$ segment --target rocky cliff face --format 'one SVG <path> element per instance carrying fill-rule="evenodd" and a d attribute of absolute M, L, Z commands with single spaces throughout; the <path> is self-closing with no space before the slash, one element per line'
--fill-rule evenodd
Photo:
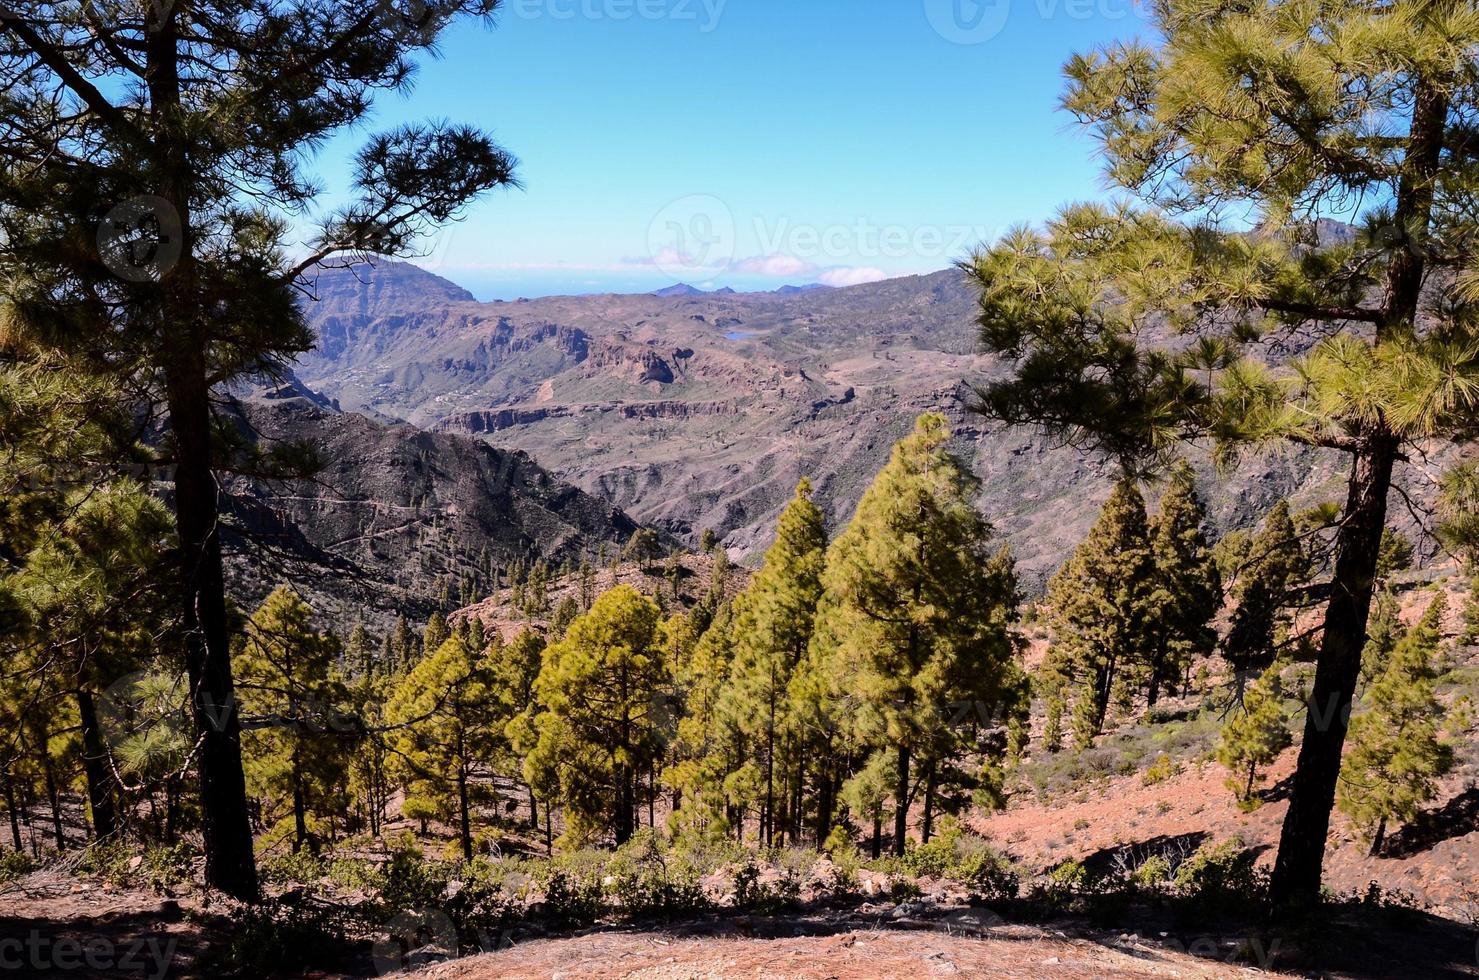
<path fill-rule="evenodd" d="M 506 568 L 515 560 L 537 555 L 553 562 L 576 561 L 604 546 L 614 554 L 638 526 L 628 515 L 548 473 L 521 451 L 498 449 L 466 436 L 429 432 L 405 425 L 384 425 L 359 415 L 337 412 L 304 396 L 285 398 L 258 397 L 240 405 L 241 428 L 261 446 L 307 441 L 314 446 L 324 466 L 313 480 L 283 482 L 235 477 L 226 487 L 243 534 L 234 535 L 232 571 L 236 593 L 245 602 L 258 602 L 279 580 L 291 579 L 332 622 L 352 624 L 358 617 L 382 626 L 400 612 L 419 619 L 429 613 L 446 588 L 455 603 L 464 580 L 474 586 L 476 597 L 486 595 L 491 567 Z"/>
<path fill-rule="evenodd" d="M 980 508 L 1012 542 L 1031 585 L 1048 573 L 1086 532 L 1115 475 L 1109 465 L 1049 444 L 1033 431 L 995 426 L 970 413 L 971 385 L 1005 368 L 976 350 L 972 295 L 955 270 L 842 289 L 788 293 L 560 297 L 520 302 L 472 303 L 426 272 L 390 263 L 359 275 L 368 285 L 339 281 L 324 289 L 330 303 L 308 309 L 325 343 L 299 366 L 305 381 L 353 409 L 369 409 L 441 431 L 472 434 L 499 448 L 525 451 L 560 477 L 626 510 L 635 518 L 692 540 L 706 527 L 717 531 L 736 559 L 754 558 L 769 541 L 775 519 L 801 475 L 810 476 L 834 527 L 844 522 L 890 450 L 922 411 L 942 410 L 955 424 L 955 445 L 981 479 Z M 1307 504 L 1344 496 L 1342 459 L 1290 448 L 1247 460 L 1230 472 L 1215 474 L 1204 456 L 1197 459 L 1215 523 L 1222 528 L 1246 524 L 1285 494 Z M 354 343 L 343 343 L 346 309 L 353 309 Z"/>

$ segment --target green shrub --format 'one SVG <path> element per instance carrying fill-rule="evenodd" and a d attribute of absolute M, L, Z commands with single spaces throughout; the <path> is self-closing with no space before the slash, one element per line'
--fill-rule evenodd
<path fill-rule="evenodd" d="M 308 851 L 272 855 L 259 863 L 259 874 L 263 882 L 284 887 L 294 885 L 309 887 L 316 885 L 325 875 L 326 867 L 320 859 Z"/>
<path fill-rule="evenodd" d="M 1169 756 L 1163 753 L 1157 757 L 1156 761 L 1147 769 L 1142 778 L 1143 784 L 1147 786 L 1155 785 L 1173 778 L 1181 773 L 1183 767 Z"/>
<path fill-rule="evenodd" d="M 1239 911 L 1260 907 L 1267 897 L 1267 873 L 1255 867 L 1256 854 L 1246 848 L 1240 840 L 1232 839 L 1216 844 L 1205 844 L 1178 868 L 1175 878 L 1176 887 L 1183 896 L 1209 911 Z"/>
<path fill-rule="evenodd" d="M 1160 855 L 1152 855 L 1130 873 L 1129 879 L 1132 884 L 1148 889 L 1159 889 L 1168 883 L 1172 876 L 1172 869 L 1168 860 Z"/>
<path fill-rule="evenodd" d="M 127 885 L 132 875 L 130 867 L 134 856 L 130 848 L 124 842 L 115 840 L 92 842 L 82 853 L 75 867 L 78 874 L 86 876 L 100 877 L 116 885 Z"/>
<path fill-rule="evenodd" d="M 673 853 L 656 833 L 648 830 L 638 834 L 614 854 L 607 864 L 603 886 L 608 899 L 613 899 L 626 915 L 633 917 L 678 917 L 704 908 L 708 904 L 699 881 L 700 875 L 696 866 L 679 854 Z"/>
<path fill-rule="evenodd" d="M 382 869 L 381 901 L 393 912 L 412 911 L 441 906 L 451 878 L 451 867 L 445 863 L 427 860 L 414 842 L 402 840 L 392 849 L 389 860 Z"/>
<path fill-rule="evenodd" d="M 0 854 L 0 883 L 8 882 L 24 876 L 35 870 L 36 864 L 32 857 L 25 851 L 11 850 Z"/>
<path fill-rule="evenodd" d="M 565 926 L 577 926 L 590 924 L 598 920 L 606 912 L 601 881 L 583 880 L 564 869 L 552 870 L 544 883 L 544 899 L 541 909 L 541 918 L 556 925 Z"/>
<path fill-rule="evenodd" d="M 784 874 L 775 881 L 767 883 L 761 881 L 761 870 L 753 859 L 747 859 L 734 873 L 735 908 L 763 914 L 774 914 L 794 907 L 799 900 L 800 880 L 793 875 Z"/>
<path fill-rule="evenodd" d="M 189 845 L 182 842 L 171 846 L 152 847 L 144 852 L 140 873 L 144 884 L 155 890 L 174 888 L 192 879 L 195 853 Z"/>
<path fill-rule="evenodd" d="M 348 910 L 300 898 L 291 899 L 270 899 L 256 905 L 242 907 L 232 914 L 232 925 L 225 940 L 208 954 L 201 975 L 236 977 L 286 976 L 350 957 L 353 951 L 345 936 L 363 929 L 366 924 L 353 919 Z"/>
<path fill-rule="evenodd" d="M 1019 875 L 1009 860 L 997 853 L 985 838 L 967 831 L 952 820 L 944 824 L 941 833 L 926 843 L 910 850 L 896 868 L 914 876 L 950 879 L 968 888 L 974 897 L 989 902 L 1006 901 L 1017 897 L 1020 883 Z"/>

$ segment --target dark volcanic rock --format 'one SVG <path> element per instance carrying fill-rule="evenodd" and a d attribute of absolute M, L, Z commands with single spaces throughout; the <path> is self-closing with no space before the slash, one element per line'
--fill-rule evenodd
<path fill-rule="evenodd" d="M 359 415 L 331 412 L 301 396 L 288 400 L 239 403 L 243 426 L 262 445 L 308 441 L 314 445 L 324 466 L 313 481 L 272 482 L 237 477 L 227 484 L 234 514 L 248 534 L 233 538 L 232 581 L 241 601 L 254 604 L 285 577 L 310 596 L 332 622 L 351 623 L 359 616 L 382 625 L 400 610 L 413 617 L 425 616 L 449 583 L 454 600 L 465 577 L 485 586 L 490 566 L 505 568 L 519 557 L 540 556 L 553 562 L 576 560 L 604 545 L 614 553 L 638 526 L 627 514 L 550 475 L 522 452 L 498 449 L 468 437 L 423 431 L 406 425 L 383 425 Z"/>

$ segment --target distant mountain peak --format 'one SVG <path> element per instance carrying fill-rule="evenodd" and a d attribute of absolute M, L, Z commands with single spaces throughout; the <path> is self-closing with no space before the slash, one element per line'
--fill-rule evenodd
<path fill-rule="evenodd" d="M 690 296 L 704 295 L 704 291 L 686 283 L 676 283 L 676 284 L 654 291 L 652 295 L 663 297 Z"/>
<path fill-rule="evenodd" d="M 796 285 L 790 284 L 784 285 L 774 290 L 775 293 L 783 295 L 794 295 L 806 293 L 813 291 L 834 288 L 822 283 L 808 283 L 810 284 Z"/>

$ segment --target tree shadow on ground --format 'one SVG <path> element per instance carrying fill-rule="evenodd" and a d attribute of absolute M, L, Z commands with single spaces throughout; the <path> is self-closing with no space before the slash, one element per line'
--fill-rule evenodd
<path fill-rule="evenodd" d="M 1210 839 L 1210 833 L 1198 831 L 1177 835 L 1162 835 L 1138 842 L 1124 844 L 1102 849 L 1083 859 L 1081 863 L 1093 874 L 1102 875 L 1123 871 L 1141 866 L 1151 858 L 1163 858 L 1174 870 Z"/>
<path fill-rule="evenodd" d="M 1420 813 L 1413 821 L 1389 835 L 1377 857 L 1396 859 L 1411 857 L 1428 850 L 1446 840 L 1464 836 L 1479 829 L 1479 787 L 1472 787 L 1437 808 Z"/>

